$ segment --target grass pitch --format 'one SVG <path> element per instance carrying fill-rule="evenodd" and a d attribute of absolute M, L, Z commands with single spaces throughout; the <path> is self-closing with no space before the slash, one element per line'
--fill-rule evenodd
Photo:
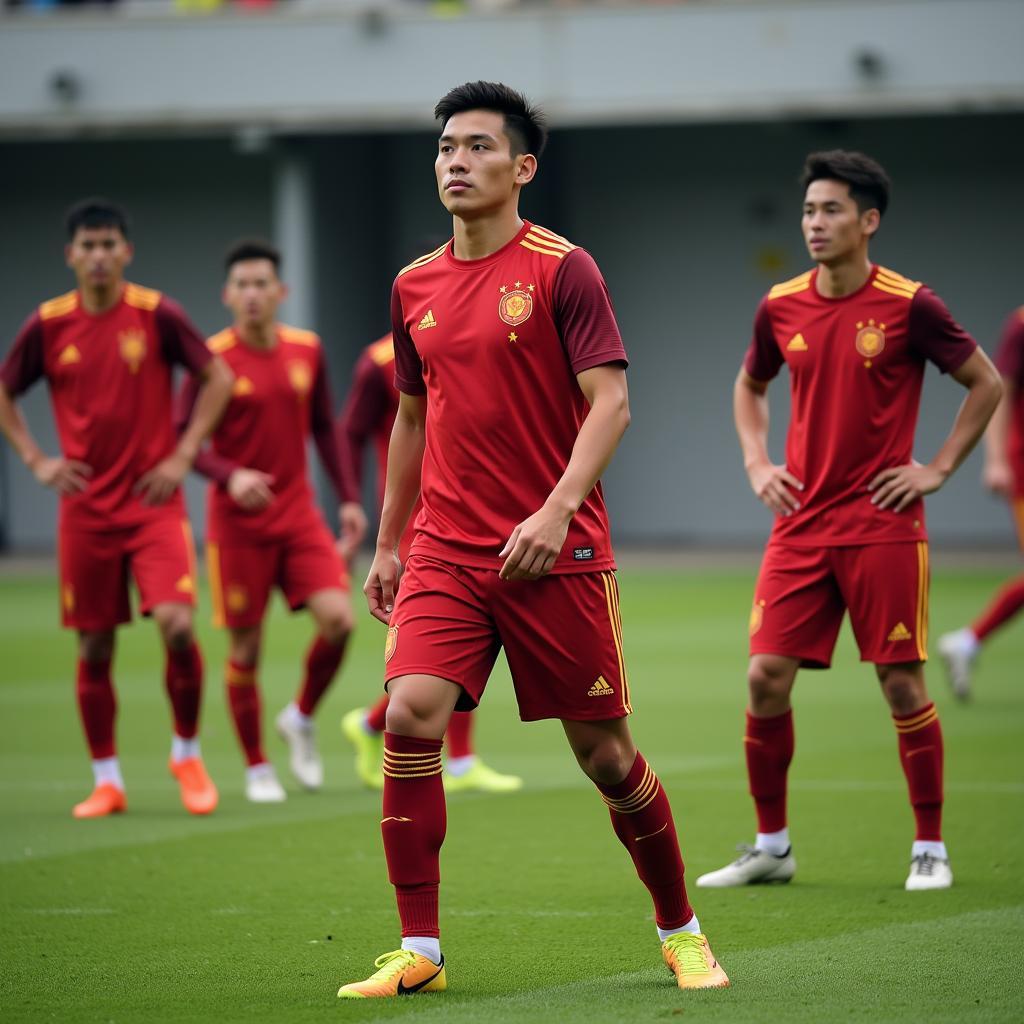
<path fill-rule="evenodd" d="M 791 776 L 791 819 L 799 872 L 791 886 L 691 892 L 698 915 L 734 985 L 727 991 L 683 994 L 661 965 L 648 901 L 591 785 L 578 773 L 556 723 L 519 724 L 505 669 L 493 677 L 478 725 L 478 746 L 490 764 L 525 775 L 527 789 L 513 796 L 451 798 L 443 861 L 442 926 L 451 984 L 448 993 L 382 1003 L 336 1003 L 338 983 L 367 976 L 375 956 L 397 946 L 398 927 L 379 837 L 379 796 L 358 788 L 337 724 L 342 713 L 378 693 L 383 629 L 364 614 L 346 666 L 321 710 L 319 724 L 328 782 L 322 794 L 304 795 L 292 784 L 286 805 L 254 807 L 242 795 L 242 764 L 227 717 L 219 675 L 226 644 L 201 615 L 208 684 L 202 737 L 206 760 L 223 796 L 211 818 L 191 819 L 180 807 L 166 767 L 170 728 L 155 634 L 148 622 L 121 631 L 116 666 L 121 757 L 128 787 L 128 815 L 78 823 L 68 813 L 92 781 L 73 701 L 74 637 L 57 631 L 56 583 L 48 576 L 0 578 L 0 711 L 4 725 L 0 762 L 0 1016 L 5 1021 L 372 1021 L 414 1015 L 418 1021 L 825 1021 L 1018 1021 L 1023 1020 L 1024 848 L 1024 623 L 1015 623 L 985 649 L 972 705 L 953 703 L 936 664 L 930 670 L 947 744 L 947 838 L 957 883 L 948 893 L 903 893 L 912 825 L 888 711 L 845 631 L 831 673 L 804 673 L 796 693 L 797 754 Z M 726 863 L 737 841 L 753 839 L 753 814 L 745 788 L 741 743 L 746 626 L 753 572 L 626 572 L 620 577 L 626 645 L 636 703 L 634 733 L 672 798 L 690 878 Z M 310 629 L 306 617 L 287 617 L 277 605 L 270 623 L 263 675 L 266 725 L 291 694 Z M 932 636 L 970 619 L 999 580 L 993 572 L 938 572 L 932 595 Z M 268 748 L 286 780 L 282 745 L 268 735 Z"/>

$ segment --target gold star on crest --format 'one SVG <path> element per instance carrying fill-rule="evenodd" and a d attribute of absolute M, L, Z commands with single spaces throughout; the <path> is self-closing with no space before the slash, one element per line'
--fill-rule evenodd
<path fill-rule="evenodd" d="M 504 294 L 505 293 L 507 292 L 507 288 L 505 285 L 501 285 L 499 289 L 500 293 Z"/>
<path fill-rule="evenodd" d="M 535 287 L 532 283 L 528 285 L 528 290 L 529 292 L 533 292 L 535 291 Z"/>
<path fill-rule="evenodd" d="M 515 288 L 520 290 L 521 286 L 521 282 L 517 280 L 515 283 Z"/>
<path fill-rule="evenodd" d="M 510 332 L 508 339 L 510 343 L 515 343 L 518 339 L 518 335 L 514 332 Z"/>

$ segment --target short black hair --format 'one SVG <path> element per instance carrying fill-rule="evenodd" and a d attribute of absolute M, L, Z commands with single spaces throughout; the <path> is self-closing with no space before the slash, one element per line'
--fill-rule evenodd
<path fill-rule="evenodd" d="M 502 83 L 475 81 L 455 87 L 439 100 L 435 107 L 434 115 L 443 128 L 451 117 L 462 112 L 472 110 L 489 110 L 503 115 L 506 133 L 509 137 L 513 156 L 528 153 L 539 157 L 546 145 L 548 134 L 546 115 L 539 107 L 529 102 L 523 94 Z"/>
<path fill-rule="evenodd" d="M 68 240 L 73 240 L 79 228 L 113 228 L 118 229 L 126 240 L 129 236 L 129 222 L 125 210 L 120 206 L 102 197 L 90 197 L 76 203 L 67 211 L 65 221 Z"/>
<path fill-rule="evenodd" d="M 806 158 L 800 181 L 804 190 L 815 180 L 837 180 L 848 185 L 850 195 L 856 203 L 861 213 L 869 209 L 877 209 L 880 215 L 884 215 L 888 207 L 891 185 L 890 177 L 878 162 L 861 152 L 838 149 L 811 153 Z"/>
<path fill-rule="evenodd" d="M 233 266 L 237 263 L 250 260 L 263 259 L 268 260 L 274 265 L 275 273 L 279 274 L 282 261 L 280 250 L 266 240 L 253 238 L 239 240 L 232 244 L 227 251 L 224 258 L 225 273 L 229 274 Z"/>

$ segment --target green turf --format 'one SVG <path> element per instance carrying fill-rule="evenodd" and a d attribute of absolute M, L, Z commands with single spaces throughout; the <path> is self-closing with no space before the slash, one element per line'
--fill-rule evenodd
<path fill-rule="evenodd" d="M 320 720 L 328 783 L 321 795 L 292 792 L 284 806 L 252 807 L 242 798 L 242 769 L 218 684 L 225 639 L 202 626 L 210 683 L 205 713 L 203 749 L 223 795 L 218 813 L 202 821 L 183 814 L 166 771 L 168 721 L 153 628 L 147 623 L 122 632 L 116 670 L 121 710 L 119 734 L 131 813 L 115 819 L 76 823 L 68 812 L 91 782 L 73 703 L 73 637 L 57 631 L 55 588 L 50 578 L 0 578 L 0 811 L 0 1019 L 7 1021 L 371 1021 L 403 1016 L 459 1022 L 644 1021 L 1014 1021 L 1024 1020 L 1024 867 L 1020 854 L 1024 837 L 1024 672 L 1024 622 L 1010 627 L 986 648 L 972 705 L 952 702 L 935 667 L 932 678 L 947 742 L 947 835 L 957 879 L 953 891 L 904 894 L 911 824 L 893 731 L 870 670 L 860 665 L 845 632 L 833 672 L 805 674 L 797 690 L 797 748 L 790 803 L 800 875 L 791 886 L 693 893 L 697 912 L 734 984 L 729 991 L 682 994 L 661 966 L 647 897 L 610 831 L 600 799 L 575 768 L 556 724 L 519 725 L 504 669 L 492 681 L 478 727 L 479 746 L 494 767 L 522 772 L 528 787 L 517 796 L 451 798 L 441 917 L 450 969 L 448 993 L 386 1003 L 337 1004 L 337 985 L 369 974 L 374 956 L 396 946 L 396 920 L 378 835 L 379 797 L 357 788 L 336 722 L 346 709 L 372 700 L 379 684 L 382 629 L 364 615 L 342 678 L 325 702 Z M 620 585 L 636 709 L 633 730 L 672 798 L 691 877 L 722 864 L 753 830 L 740 744 L 750 575 L 732 573 L 624 573 Z M 289 697 L 310 626 L 277 608 L 271 621 L 263 677 L 268 717 Z M 971 617 L 998 580 L 997 574 L 940 573 L 932 591 L 933 636 Z M 284 777 L 280 743 L 267 741 Z"/>

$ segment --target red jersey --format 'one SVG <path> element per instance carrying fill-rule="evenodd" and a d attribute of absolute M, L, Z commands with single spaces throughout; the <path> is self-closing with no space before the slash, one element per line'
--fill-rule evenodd
<path fill-rule="evenodd" d="M 421 485 L 422 510 L 417 518 L 412 552 L 471 567 L 499 570 L 499 553 L 516 525 L 540 509 L 565 470 L 588 407 L 575 375 L 596 365 L 627 362 L 606 286 L 591 255 L 548 230 L 525 221 L 520 232 L 497 252 L 477 261 L 456 260 L 451 242 L 412 263 L 398 274 L 391 297 L 397 388 L 410 395 L 427 395 L 426 442 Z M 602 490 L 597 484 L 572 519 L 564 547 L 553 569 L 556 573 L 604 570 L 615 566 Z"/>
<path fill-rule="evenodd" d="M 945 305 L 930 289 L 882 267 L 873 265 L 868 279 L 856 293 L 836 299 L 818 294 L 815 269 L 771 289 L 758 308 L 752 341 L 744 362 L 747 373 L 759 382 L 771 380 L 785 362 L 790 372 L 792 405 L 786 445 L 786 467 L 806 488 L 797 495 L 801 508 L 791 516 L 777 516 L 771 537 L 786 544 L 840 546 L 926 539 L 923 501 L 918 500 L 900 513 L 873 507 L 867 486 L 881 470 L 910 464 L 926 359 L 945 373 L 957 370 L 976 349 L 975 341 L 953 320 Z"/>
<path fill-rule="evenodd" d="M 178 305 L 156 291 L 126 282 L 120 299 L 110 310 L 94 315 L 86 311 L 76 290 L 42 304 L 24 323 L 0 371 L 0 377 L 12 397 L 22 393 L 41 377 L 46 377 L 63 456 L 90 465 L 92 472 L 84 493 L 61 497 L 61 520 L 65 525 L 94 530 L 118 529 L 135 526 L 169 512 L 184 517 L 184 503 L 179 491 L 161 506 L 148 506 L 132 491 L 140 478 L 176 449 L 177 438 L 172 419 L 173 366 L 180 363 L 195 375 L 212 359 L 201 336 Z"/>
<path fill-rule="evenodd" d="M 306 439 L 312 434 L 325 468 L 340 498 L 342 476 L 333 428 L 331 399 L 321 342 L 315 333 L 279 324 L 276 345 L 268 350 L 247 345 L 233 328 L 226 329 L 208 340 L 209 351 L 220 355 L 236 375 L 231 399 L 209 443 L 196 460 L 196 470 L 213 480 L 208 497 L 208 537 L 217 543 L 244 543 L 281 538 L 305 527 L 317 506 L 307 470 Z M 274 500 L 262 510 L 245 510 L 228 495 L 226 484 L 233 470 L 244 467 L 271 474 Z M 195 399 L 195 385 L 186 385 L 179 400 L 178 421 L 183 424 Z"/>
<path fill-rule="evenodd" d="M 338 440 L 346 476 L 346 501 L 361 502 L 363 454 L 366 445 L 372 442 L 377 460 L 378 506 L 383 500 L 390 438 L 399 402 L 399 393 L 394 382 L 395 355 L 392 335 L 388 334 L 367 347 L 356 363 L 351 388 L 338 422 Z"/>
<path fill-rule="evenodd" d="M 995 359 L 996 365 L 1003 377 L 1009 379 L 1012 389 L 1006 396 L 1005 400 L 1011 402 L 1008 444 L 1008 457 L 1013 471 L 1015 494 L 1024 497 L 1024 307 L 1020 307 L 1008 318 L 1004 326 Z"/>

